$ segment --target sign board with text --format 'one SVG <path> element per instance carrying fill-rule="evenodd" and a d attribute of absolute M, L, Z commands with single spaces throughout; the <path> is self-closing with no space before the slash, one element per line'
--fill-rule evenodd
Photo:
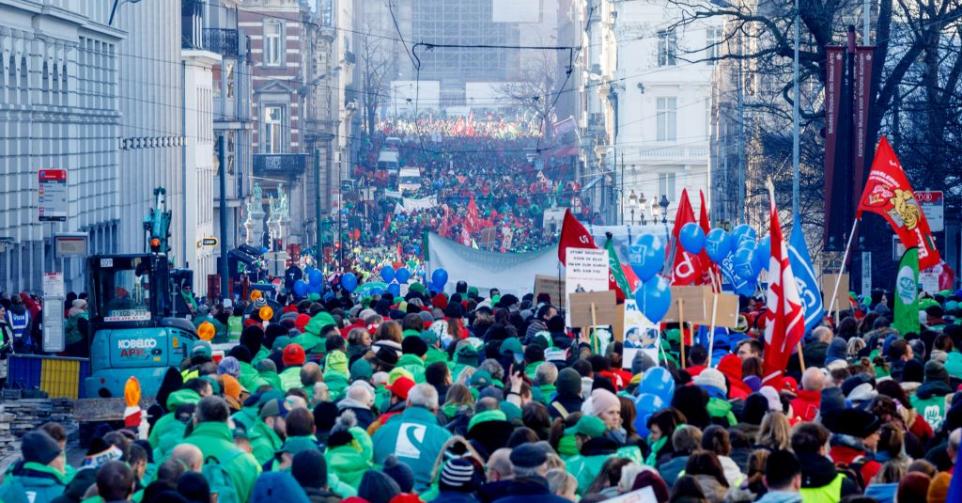
<path fill-rule="evenodd" d="M 77 233 L 58 233 L 54 235 L 55 251 L 55 256 L 59 258 L 75 256 L 84 257 L 88 254 L 88 234 L 84 232 Z"/>
<path fill-rule="evenodd" d="M 63 309 L 43 309 L 42 314 L 42 348 L 44 352 L 61 352 L 65 350 L 64 313 Z M 62 306 L 65 298 L 65 287 L 63 274 L 56 272 L 48 272 L 43 275 L 42 289 L 44 305 L 51 306 Z"/>
<path fill-rule="evenodd" d="M 56 221 L 61 222 L 66 221 L 68 209 L 67 169 L 39 169 L 39 191 L 38 204 L 40 221 Z"/>
<path fill-rule="evenodd" d="M 941 191 L 915 191 L 914 195 L 927 221 L 932 232 L 941 232 L 945 230 L 944 219 L 944 193 Z"/>
<path fill-rule="evenodd" d="M 575 293 L 596 292 L 609 291 L 609 262 L 607 250 L 569 247 L 566 251 L 566 261 L 564 279 L 566 305 L 571 306 L 571 295 Z M 569 326 L 583 326 L 581 325 L 572 325 L 570 308 L 567 315 Z"/>
<path fill-rule="evenodd" d="M 848 274 L 841 274 L 841 278 L 834 303 L 834 310 L 839 311 L 844 311 L 851 308 L 850 299 L 850 279 Z M 839 275 L 826 273 L 822 275 L 821 288 L 823 296 L 823 303 L 827 312 L 832 304 L 831 299 L 835 283 Z"/>

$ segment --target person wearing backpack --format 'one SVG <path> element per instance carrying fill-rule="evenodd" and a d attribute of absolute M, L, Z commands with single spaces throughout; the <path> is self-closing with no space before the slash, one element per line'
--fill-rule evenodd
<path fill-rule="evenodd" d="M 248 501 L 261 469 L 256 460 L 252 455 L 239 449 L 235 444 L 231 431 L 228 425 L 229 415 L 228 405 L 221 397 L 209 396 L 202 399 L 198 404 L 193 431 L 183 442 L 197 446 L 203 454 L 204 460 L 202 473 L 210 485 L 212 494 L 216 494 L 218 503 L 242 503 Z"/>
<path fill-rule="evenodd" d="M 858 408 L 844 408 L 826 413 L 822 418 L 822 422 L 829 430 L 833 432 L 829 454 L 837 467 L 844 472 L 850 472 L 854 477 L 860 488 L 864 489 L 868 482 L 872 480 L 881 468 L 881 464 L 874 460 L 874 454 L 879 438 L 879 432 L 882 422 L 873 414 Z"/>

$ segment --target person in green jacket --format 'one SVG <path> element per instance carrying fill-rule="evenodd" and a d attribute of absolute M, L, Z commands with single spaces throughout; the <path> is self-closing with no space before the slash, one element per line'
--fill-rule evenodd
<path fill-rule="evenodd" d="M 732 404 L 727 399 L 727 395 L 728 391 L 725 376 L 719 370 L 712 368 L 706 368 L 693 379 L 694 384 L 702 388 L 707 392 L 709 399 L 707 406 L 708 413 L 714 422 L 722 423 L 730 427 L 738 423 L 732 411 Z"/>
<path fill-rule="evenodd" d="M 240 384 L 251 393 L 256 393 L 261 387 L 271 385 L 265 379 L 261 377 L 255 367 L 251 364 L 252 356 L 249 349 L 245 346 L 241 345 L 237 345 L 230 349 L 228 356 L 232 356 L 238 361 L 239 367 L 239 371 L 237 378 Z"/>
<path fill-rule="evenodd" d="M 212 387 L 208 382 L 200 379 L 192 379 L 186 383 L 184 388 L 171 393 L 168 397 L 165 405 L 168 412 L 156 421 L 151 429 L 148 440 L 154 450 L 154 454 L 157 459 L 163 459 L 167 457 L 174 446 L 183 439 L 187 421 L 191 416 L 193 409 L 203 396 L 209 396 L 212 392 Z M 177 409 L 181 409 L 180 414 Z"/>
<path fill-rule="evenodd" d="M 307 354 L 322 354 L 324 351 L 327 332 L 336 327 L 336 322 L 333 317 L 327 312 L 321 311 L 314 315 L 305 327 L 304 333 L 293 338 L 292 342 L 300 345 Z"/>
<path fill-rule="evenodd" d="M 283 443 L 283 439 L 286 435 L 286 424 L 285 419 L 288 413 L 281 399 L 273 399 L 261 405 L 258 417 L 247 431 L 247 437 L 251 446 L 252 453 L 259 465 L 263 465 L 274 457 L 275 452 L 279 450 Z"/>
<path fill-rule="evenodd" d="M 66 457 L 59 445 L 50 435 L 40 429 L 36 429 L 25 434 L 21 441 L 22 462 L 6 475 L 0 490 L 0 501 L 7 503 L 49 503 L 63 493 L 70 480 L 65 474 Z"/>
<path fill-rule="evenodd" d="M 421 383 L 425 382 L 425 366 L 424 357 L 428 350 L 427 345 L 421 337 L 417 336 L 408 336 L 403 339 L 402 344 L 402 355 L 399 359 L 396 367 L 404 369 L 411 373 L 416 383 Z"/>
<path fill-rule="evenodd" d="M 265 358 L 258 362 L 255 367 L 257 371 L 259 378 L 263 380 L 274 390 L 278 391 L 282 390 L 282 385 L 275 362 L 269 358 Z"/>
<path fill-rule="evenodd" d="M 213 463 L 212 458 L 217 460 L 216 464 L 223 468 L 228 474 L 239 501 L 248 501 L 261 468 L 254 456 L 241 450 L 236 446 L 228 424 L 229 410 L 227 403 L 220 397 L 210 396 L 202 399 L 198 404 L 195 418 L 196 424 L 191 434 L 183 441 L 199 448 L 203 454 L 206 464 Z"/>
<path fill-rule="evenodd" d="M 438 395 L 436 389 L 429 384 L 416 384 L 409 392 L 405 410 L 397 417 L 393 418 L 377 430 L 372 440 L 374 445 L 374 463 L 383 464 L 387 457 L 392 454 L 411 468 L 415 475 L 415 490 L 420 492 L 426 490 L 431 485 L 432 469 L 439 453 L 452 434 L 439 424 L 436 416 L 438 409 Z"/>
<path fill-rule="evenodd" d="M 283 348 L 282 357 L 282 361 L 285 367 L 279 375 L 282 390 L 286 392 L 292 389 L 302 387 L 300 372 L 306 360 L 305 350 L 298 344 L 292 342 Z"/>
<path fill-rule="evenodd" d="M 365 449 L 364 444 L 370 445 L 371 441 L 364 430 L 356 427 L 357 422 L 353 411 L 348 410 L 341 414 L 327 439 L 327 449 L 324 455 L 330 472 L 335 473 L 340 481 L 357 489 L 365 472 L 373 468 L 371 448 Z"/>

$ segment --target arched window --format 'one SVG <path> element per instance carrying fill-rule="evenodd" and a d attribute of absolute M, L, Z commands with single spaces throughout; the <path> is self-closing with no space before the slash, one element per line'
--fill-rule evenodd
<path fill-rule="evenodd" d="M 25 56 L 21 57 L 20 74 L 20 85 L 21 103 L 25 104 L 29 102 L 28 95 L 29 88 L 28 77 L 28 73 L 27 60 Z"/>
<path fill-rule="evenodd" d="M 48 64 L 45 60 L 42 67 L 42 77 L 41 88 L 42 104 L 50 104 L 50 77 Z"/>

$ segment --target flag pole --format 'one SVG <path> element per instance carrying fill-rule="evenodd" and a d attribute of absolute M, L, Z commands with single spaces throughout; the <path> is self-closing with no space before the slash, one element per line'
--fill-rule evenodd
<path fill-rule="evenodd" d="M 835 281 L 828 311 L 830 316 L 836 303 L 836 298 L 843 272 L 844 272 L 855 232 L 859 220 L 856 218 L 853 222 L 852 228 L 849 235 L 838 274 Z"/>

